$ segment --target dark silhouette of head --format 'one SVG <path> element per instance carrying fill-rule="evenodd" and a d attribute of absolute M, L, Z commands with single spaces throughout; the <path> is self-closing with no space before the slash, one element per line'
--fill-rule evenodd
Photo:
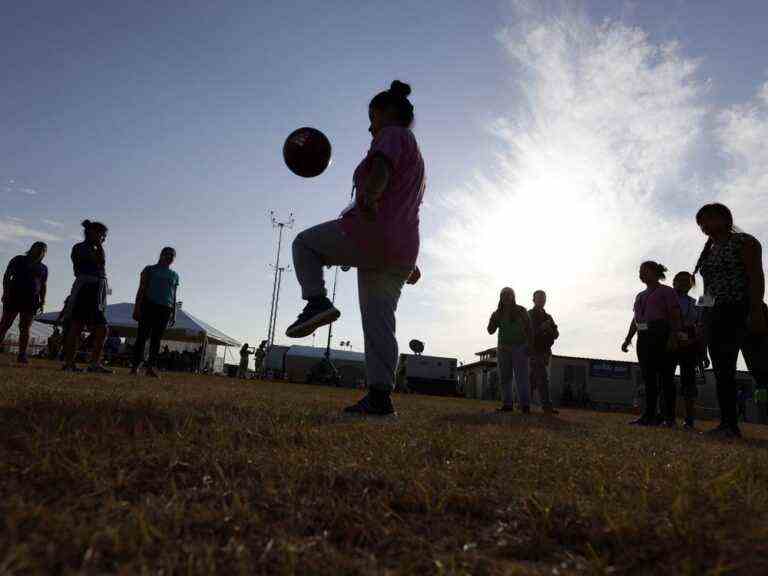
<path fill-rule="evenodd" d="M 687 271 L 680 271 L 673 277 L 673 287 L 678 293 L 687 294 L 695 285 L 695 276 Z"/>
<path fill-rule="evenodd" d="M 84 230 L 84 234 L 86 241 L 101 245 L 106 239 L 108 231 L 107 226 L 100 222 L 95 222 L 88 220 L 84 220 L 81 224 Z"/>
<path fill-rule="evenodd" d="M 370 101 L 369 108 L 370 131 L 374 138 L 383 127 L 394 125 L 410 128 L 414 120 L 414 109 L 408 97 L 411 93 L 411 86 L 396 79 L 391 85 L 390 89 L 379 93 Z"/>
<path fill-rule="evenodd" d="M 642 282 L 646 284 L 656 284 L 661 280 L 665 279 L 667 268 L 658 262 L 652 261 L 645 261 L 640 265 L 639 277 Z"/>
<path fill-rule="evenodd" d="M 159 264 L 169 266 L 175 261 L 176 253 L 175 249 L 172 247 L 164 247 L 161 251 L 159 258 Z"/>
<path fill-rule="evenodd" d="M 29 258 L 36 262 L 41 262 L 45 257 L 47 253 L 47 244 L 43 242 L 38 241 L 33 243 L 30 248 L 26 253 Z"/>

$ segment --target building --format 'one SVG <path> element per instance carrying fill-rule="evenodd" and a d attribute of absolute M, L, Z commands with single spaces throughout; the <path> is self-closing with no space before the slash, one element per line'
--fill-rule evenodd
<path fill-rule="evenodd" d="M 326 349 L 307 346 L 291 346 L 285 353 L 285 369 L 286 377 L 290 382 L 311 383 L 312 379 L 311 374 L 324 357 Z M 358 352 L 330 349 L 330 358 L 338 373 L 340 380 L 340 385 L 345 387 L 362 388 L 365 384 L 365 354 Z"/>
<path fill-rule="evenodd" d="M 641 406 L 644 394 L 644 388 L 638 362 L 633 362 L 553 355 L 550 367 L 550 394 L 553 404 L 583 406 L 613 410 L 627 410 Z M 480 360 L 459 367 L 459 388 L 465 397 L 485 400 L 501 400 L 495 347 L 476 353 Z M 714 375 L 711 370 L 706 370 L 698 385 L 697 411 L 700 415 L 714 417 L 719 414 Z M 748 399 L 753 388 L 753 380 L 747 371 L 738 371 L 737 380 L 747 399 L 743 408 L 748 421 L 760 422 L 766 419 L 762 407 L 754 407 Z M 538 400 L 538 395 L 534 392 L 534 402 Z M 682 402 L 678 402 L 678 409 L 682 409 Z"/>
<path fill-rule="evenodd" d="M 399 391 L 431 395 L 458 396 L 457 359 L 453 358 L 432 356 L 426 356 L 419 354 L 400 354 L 396 378 L 397 387 Z"/>

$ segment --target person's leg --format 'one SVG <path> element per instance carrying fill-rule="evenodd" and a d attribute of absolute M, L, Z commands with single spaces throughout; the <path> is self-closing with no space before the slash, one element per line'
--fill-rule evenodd
<path fill-rule="evenodd" d="M 105 340 L 106 340 L 107 329 L 107 325 L 99 325 L 92 328 L 94 337 L 93 344 L 93 348 L 91 358 L 91 365 L 92 367 L 100 365 L 101 358 Z"/>
<path fill-rule="evenodd" d="M 661 361 L 660 370 L 660 382 L 663 392 L 664 404 L 663 409 L 665 422 L 669 425 L 676 423 L 676 391 L 674 378 L 676 365 L 676 360 L 672 354 L 664 351 Z"/>
<path fill-rule="evenodd" d="M 645 387 L 645 407 L 640 422 L 650 424 L 655 423 L 657 412 L 657 374 L 654 361 L 652 341 L 650 335 L 643 333 L 638 336 L 637 346 L 637 350 L 643 382 Z"/>
<path fill-rule="evenodd" d="M 171 307 L 161 306 L 153 306 L 151 324 L 151 335 L 148 364 L 148 367 L 154 368 L 157 367 L 157 359 L 159 354 L 162 338 L 169 322 L 172 311 Z"/>
<path fill-rule="evenodd" d="M 550 365 L 551 355 L 548 354 L 540 356 L 540 373 L 538 387 L 541 403 L 545 411 L 552 412 L 552 404 L 550 396 L 550 389 L 549 366 Z"/>
<path fill-rule="evenodd" d="M 0 347 L 2 347 L 3 343 L 8 332 L 16 318 L 18 314 L 17 312 L 3 307 L 2 317 L 0 319 Z"/>
<path fill-rule="evenodd" d="M 502 394 L 503 407 L 508 408 L 512 408 L 514 404 L 513 393 L 513 384 L 514 372 L 512 354 L 511 350 L 497 348 L 497 366 Z"/>
<path fill-rule="evenodd" d="M 681 394 L 684 400 L 685 412 L 685 424 L 689 427 L 693 426 L 695 418 L 695 399 L 697 395 L 696 376 L 696 352 L 686 350 L 679 354 Z"/>
<path fill-rule="evenodd" d="M 75 357 L 77 352 L 81 334 L 82 334 L 83 324 L 81 321 L 72 319 L 66 332 L 64 349 L 65 367 L 75 367 Z"/>
<path fill-rule="evenodd" d="M 150 325 L 149 318 L 145 305 L 142 310 L 141 316 L 138 324 L 137 337 L 134 344 L 133 357 L 133 368 L 137 371 L 144 360 L 145 345 L 150 333 Z"/>
<path fill-rule="evenodd" d="M 390 414 L 394 412 L 390 397 L 395 385 L 395 376 L 398 359 L 398 347 L 396 337 L 396 322 L 395 315 L 402 288 L 407 278 L 405 275 L 391 271 L 368 269 L 358 269 L 358 288 L 366 357 L 366 372 L 369 394 L 358 404 L 347 410 L 353 412 L 364 412 L 374 414 Z"/>
<path fill-rule="evenodd" d="M 732 340 L 728 331 L 714 333 L 709 346 L 709 351 L 716 382 L 716 390 L 720 411 L 721 427 L 731 428 L 737 425 L 737 392 L 735 378 L 739 348 L 739 344 Z"/>
<path fill-rule="evenodd" d="M 519 402 L 524 413 L 530 411 L 530 391 L 529 368 L 529 356 L 526 346 L 515 346 L 512 356 L 513 367 Z"/>
<path fill-rule="evenodd" d="M 19 316 L 19 346 L 18 357 L 20 362 L 27 362 L 27 354 L 30 336 L 30 331 L 34 316 L 34 312 L 22 312 Z"/>
<path fill-rule="evenodd" d="M 351 239 L 346 236 L 341 229 L 338 221 L 330 221 L 304 230 L 295 237 L 292 247 L 294 269 L 302 291 L 302 298 L 309 301 L 313 298 L 326 296 L 326 291 L 323 272 L 323 267 L 336 265 L 357 267 L 367 263 L 364 254 Z"/>

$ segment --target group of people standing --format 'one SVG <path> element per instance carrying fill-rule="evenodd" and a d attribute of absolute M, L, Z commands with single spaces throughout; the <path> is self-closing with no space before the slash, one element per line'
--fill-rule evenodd
<path fill-rule="evenodd" d="M 502 392 L 502 401 L 501 412 L 514 411 L 513 378 L 517 388 L 517 397 L 521 412 L 525 414 L 529 413 L 532 391 L 538 390 L 544 414 L 557 414 L 552 405 L 549 392 L 549 369 L 552 353 L 552 347 L 559 334 L 558 328 L 551 315 L 546 312 L 545 308 L 547 297 L 543 290 L 537 290 L 533 296 L 534 307 L 530 311 L 516 302 L 516 294 L 512 288 L 506 286 L 501 292 L 497 307 L 490 317 L 487 329 L 489 334 L 497 333 L 497 363 Z"/>
<path fill-rule="evenodd" d="M 105 244 L 109 228 L 102 223 L 85 220 L 82 224 L 85 239 L 72 248 L 71 257 L 75 279 L 58 321 L 61 326 L 64 354 L 64 371 L 81 372 L 75 362 L 83 331 L 88 330 L 91 338 L 91 357 L 86 372 L 107 374 L 113 371 L 102 364 L 102 358 L 108 327 L 106 315 L 107 296 L 110 292 L 107 277 Z M 139 374 L 144 367 L 148 376 L 158 377 L 155 368 L 163 334 L 175 321 L 179 276 L 171 267 L 177 254 L 173 248 L 167 247 L 162 249 L 158 263 L 145 267 L 141 273 L 133 316 L 138 323 L 138 333 L 134 350 L 132 374 Z M 14 257 L 8 264 L 3 280 L 3 314 L 0 323 L 0 346 L 14 321 L 19 316 L 19 351 L 17 360 L 19 364 L 26 364 L 30 329 L 34 316 L 44 310 L 47 288 L 48 270 L 43 261 L 48 250 L 45 243 L 35 242 L 26 254 Z M 144 361 L 146 340 L 150 341 L 149 359 Z"/>
<path fill-rule="evenodd" d="M 731 211 L 722 204 L 714 203 L 703 206 L 696 215 L 696 222 L 707 239 L 693 272 L 681 271 L 674 278 L 672 287 L 662 284 L 668 269 L 656 262 L 648 261 L 641 264 L 639 278 L 647 287 L 635 298 L 633 318 L 622 348 L 625 353 L 637 333 L 637 353 L 645 388 L 645 406 L 642 416 L 632 423 L 641 426 L 676 426 L 676 394 L 674 379 L 676 368 L 680 367 L 681 394 L 685 400 L 685 427 L 694 428 L 694 400 L 697 395 L 695 370 L 698 364 L 705 365 L 711 360 L 714 373 L 721 423 L 709 433 L 727 437 L 739 437 L 736 376 L 738 356 L 741 352 L 758 388 L 768 388 L 768 308 L 764 302 L 765 284 L 761 245 L 755 238 L 736 229 Z M 696 273 L 703 277 L 703 294 L 698 302 L 688 295 L 695 283 Z M 663 398 L 662 417 L 656 415 L 659 392 Z"/>

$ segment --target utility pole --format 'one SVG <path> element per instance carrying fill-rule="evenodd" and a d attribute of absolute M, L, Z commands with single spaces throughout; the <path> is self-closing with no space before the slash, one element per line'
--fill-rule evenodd
<path fill-rule="evenodd" d="M 273 344 L 275 325 L 279 297 L 278 280 L 281 275 L 280 262 L 283 232 L 286 228 L 292 229 L 294 222 L 293 212 L 291 212 L 287 220 L 281 221 L 276 218 L 274 211 L 270 211 L 270 216 L 273 229 L 278 229 L 278 244 L 275 263 L 273 267 L 274 269 L 274 277 L 268 327 L 267 332 L 268 338 L 267 346 L 268 350 Z"/>
<path fill-rule="evenodd" d="M 273 308 L 274 312 L 271 321 L 271 332 L 268 336 L 269 342 L 274 342 L 275 331 L 276 329 L 279 306 L 279 299 L 283 273 L 291 270 L 291 267 L 279 267 L 277 271 L 278 274 L 277 279 L 277 285 Z"/>
<path fill-rule="evenodd" d="M 331 322 L 328 327 L 327 344 L 325 353 L 325 357 L 330 365 L 330 350 L 332 334 L 332 330 L 333 322 Z M 337 265 L 335 268 L 332 298 L 331 300 L 332 304 L 335 304 L 335 300 L 337 283 L 339 268 Z"/>

